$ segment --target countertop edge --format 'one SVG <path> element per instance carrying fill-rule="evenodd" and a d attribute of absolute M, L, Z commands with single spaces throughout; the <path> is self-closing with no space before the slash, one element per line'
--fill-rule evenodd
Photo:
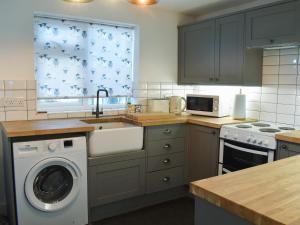
<path fill-rule="evenodd" d="M 200 187 L 193 182 L 191 183 L 190 184 L 190 193 L 192 193 L 195 197 L 200 198 L 207 201 L 212 204 L 229 212 L 238 216 L 243 219 L 247 220 L 247 221 L 256 225 L 284 225 L 284 224 L 253 210 L 246 207 L 242 205 L 227 199 L 208 190 Z"/>

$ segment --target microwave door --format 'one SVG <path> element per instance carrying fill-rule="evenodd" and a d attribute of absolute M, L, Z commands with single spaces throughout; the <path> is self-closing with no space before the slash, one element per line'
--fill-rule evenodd
<path fill-rule="evenodd" d="M 189 110 L 205 112 L 213 112 L 213 102 L 214 102 L 213 98 L 197 97 L 189 97 L 191 96 L 187 97 L 187 109 Z"/>

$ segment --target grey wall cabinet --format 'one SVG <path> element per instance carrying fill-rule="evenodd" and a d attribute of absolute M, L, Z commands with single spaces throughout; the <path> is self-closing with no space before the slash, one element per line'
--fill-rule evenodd
<path fill-rule="evenodd" d="M 219 129 L 210 128 L 201 126 L 193 125 L 189 125 L 188 130 L 188 139 L 187 168 L 188 166 L 187 173 L 187 181 L 190 182 L 218 175 L 217 174 L 218 170 L 219 140 Z"/>
<path fill-rule="evenodd" d="M 108 160 L 104 163 L 91 162 L 89 166 L 89 204 L 91 208 L 109 203 L 118 201 L 136 196 L 141 195 L 145 193 L 145 158 L 140 158 L 128 160 L 123 160 L 121 156 L 120 159 L 115 159 L 110 162 Z M 90 159 L 90 161 L 95 161 L 98 159 Z"/>
<path fill-rule="evenodd" d="M 229 16 L 217 19 L 203 22 L 195 25 L 188 25 L 179 28 L 179 64 L 178 81 L 180 84 L 225 85 L 246 85 L 261 86 L 262 80 L 262 72 L 261 70 L 263 49 L 245 49 L 245 14 L 237 14 L 237 15 Z"/>
<path fill-rule="evenodd" d="M 264 8 L 249 12 L 246 16 L 247 24 L 247 30 L 246 34 L 247 40 L 247 47 L 253 47 L 276 46 L 291 43 L 300 43 L 300 1 L 293 1 L 284 4 L 276 5 Z"/>
<path fill-rule="evenodd" d="M 279 141 L 278 144 L 278 148 L 276 154 L 276 156 L 277 160 L 278 160 L 290 157 L 297 155 L 300 155 L 300 145 L 298 144 L 291 143 L 282 141 Z"/>
<path fill-rule="evenodd" d="M 214 54 L 215 26 L 215 22 L 216 21 L 212 20 L 189 26 L 179 27 L 179 83 L 198 84 L 198 83 L 207 84 L 212 84 L 214 77 Z"/>

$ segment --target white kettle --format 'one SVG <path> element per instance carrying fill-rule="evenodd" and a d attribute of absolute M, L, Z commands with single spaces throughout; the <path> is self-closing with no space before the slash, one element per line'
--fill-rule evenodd
<path fill-rule="evenodd" d="M 170 113 L 179 114 L 180 114 L 185 111 L 186 105 L 186 99 L 182 97 L 176 96 L 171 96 L 170 98 L 169 96 L 170 106 Z"/>

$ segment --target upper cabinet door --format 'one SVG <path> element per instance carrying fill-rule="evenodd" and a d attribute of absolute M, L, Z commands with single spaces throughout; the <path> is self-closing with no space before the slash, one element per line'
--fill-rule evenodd
<path fill-rule="evenodd" d="M 246 24 L 247 22 L 247 47 L 255 47 L 274 46 L 284 44 L 300 42 L 300 26 L 299 22 L 300 16 L 299 17 L 300 12 L 299 7 L 300 6 L 299 1 L 286 3 L 257 10 L 247 13 Z"/>
<path fill-rule="evenodd" d="M 179 83 L 186 84 L 208 84 L 213 82 L 214 72 L 214 52 L 215 30 L 215 20 L 203 22 L 195 25 L 186 26 L 179 28 L 179 79 Z"/>
<path fill-rule="evenodd" d="M 226 17 L 216 20 L 216 35 L 215 54 L 216 58 L 215 65 L 215 82 L 218 84 L 230 84 L 228 85 L 243 84 L 243 74 L 244 52 L 244 28 L 245 18 L 243 14 L 234 15 Z"/>

